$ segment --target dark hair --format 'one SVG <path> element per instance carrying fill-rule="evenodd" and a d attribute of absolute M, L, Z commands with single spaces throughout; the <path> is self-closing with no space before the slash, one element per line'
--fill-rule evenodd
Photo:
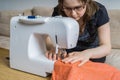
<path fill-rule="evenodd" d="M 91 0 L 77 0 L 83 3 L 84 4 L 86 4 L 86 11 L 83 17 L 83 27 L 82 25 L 80 30 L 82 30 L 83 29 L 85 24 L 86 24 L 86 21 L 87 23 L 99 8 L 95 1 Z M 63 10 L 63 4 L 64 0 L 58 0 L 58 7 L 57 5 L 58 9 L 58 13 L 63 16 L 67 16 L 66 15 Z"/>

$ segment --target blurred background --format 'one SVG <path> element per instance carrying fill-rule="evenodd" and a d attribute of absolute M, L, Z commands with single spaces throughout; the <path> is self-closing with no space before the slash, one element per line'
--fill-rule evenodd
<path fill-rule="evenodd" d="M 0 0 L 0 10 L 18 10 L 16 9 L 20 10 L 32 8 L 36 6 L 42 6 L 53 7 L 57 5 L 57 1 L 59 0 Z M 120 4 L 120 0 L 95 0 L 105 5 L 107 9 L 120 9 L 120 5 L 118 4 Z"/>

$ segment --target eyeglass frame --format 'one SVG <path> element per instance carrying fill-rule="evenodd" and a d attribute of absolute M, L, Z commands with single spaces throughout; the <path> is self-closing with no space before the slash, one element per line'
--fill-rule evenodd
<path fill-rule="evenodd" d="M 72 12 L 74 10 L 76 12 L 78 12 L 84 9 L 85 8 L 85 4 L 81 5 L 80 5 L 72 8 L 63 6 L 63 11 L 68 12 Z"/>

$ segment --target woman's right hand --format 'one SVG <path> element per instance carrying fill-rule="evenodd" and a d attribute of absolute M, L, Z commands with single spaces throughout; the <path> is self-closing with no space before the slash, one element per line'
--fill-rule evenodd
<path fill-rule="evenodd" d="M 48 59 L 56 61 L 55 60 L 65 59 L 63 58 L 67 57 L 67 52 L 66 51 L 62 49 L 58 49 L 58 53 L 55 53 L 55 49 L 52 49 L 48 51 L 47 50 L 46 54 L 45 54 Z"/>

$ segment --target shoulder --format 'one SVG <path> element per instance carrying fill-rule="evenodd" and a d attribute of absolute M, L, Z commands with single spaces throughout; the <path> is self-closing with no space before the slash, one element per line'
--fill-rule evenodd
<path fill-rule="evenodd" d="M 97 23 L 96 21 L 97 24 L 97 27 L 99 27 L 103 25 L 108 22 L 109 22 L 109 17 L 107 11 L 107 10 L 103 4 L 96 2 L 96 4 L 97 4 L 99 8 L 98 11 L 96 11 L 95 15 L 94 15 L 96 19 Z"/>
<path fill-rule="evenodd" d="M 106 7 L 102 4 L 98 2 L 95 3 L 97 4 L 99 8 L 97 12 L 98 14 L 99 12 L 102 16 L 102 14 L 106 14 L 107 12 L 107 11 Z"/>
<path fill-rule="evenodd" d="M 100 8 L 102 9 L 103 8 L 104 10 L 105 6 L 104 5 L 100 3 L 95 1 L 95 2 L 99 7 Z"/>

